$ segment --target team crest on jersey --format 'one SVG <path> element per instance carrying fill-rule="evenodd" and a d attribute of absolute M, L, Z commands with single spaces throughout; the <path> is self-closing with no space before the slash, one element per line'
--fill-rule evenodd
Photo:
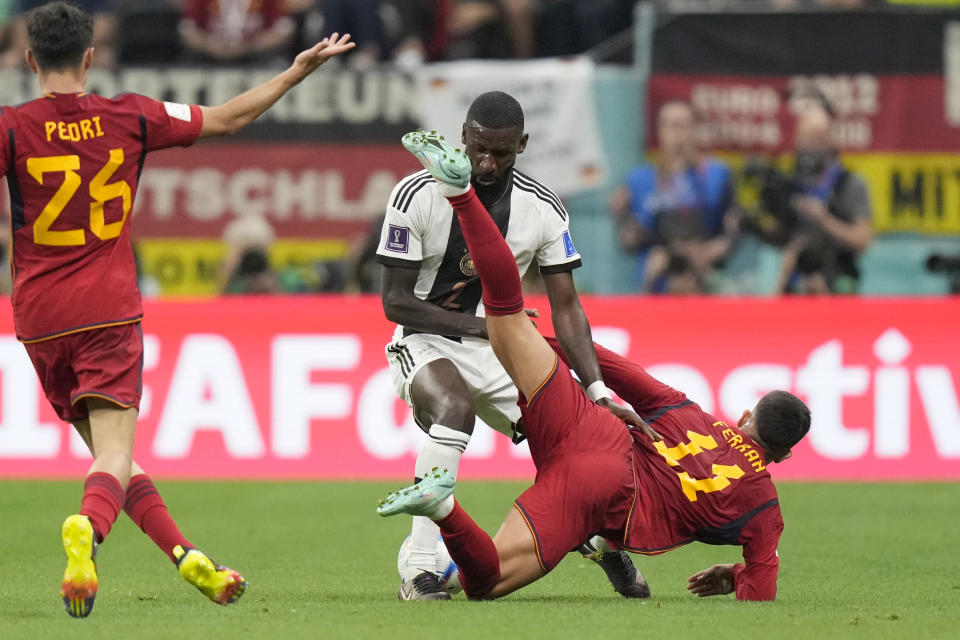
<path fill-rule="evenodd" d="M 388 232 L 385 245 L 385 249 L 395 252 L 404 253 L 408 253 L 409 247 L 409 229 L 405 227 L 394 225 L 388 225 Z"/>
<path fill-rule="evenodd" d="M 477 272 L 472 258 L 469 253 L 465 253 L 460 262 L 460 269 L 463 274 L 468 277 L 473 277 L 477 275 Z"/>
<path fill-rule="evenodd" d="M 570 234 L 568 230 L 563 230 L 562 235 L 566 257 L 568 258 L 572 257 L 578 253 L 575 247 Z"/>

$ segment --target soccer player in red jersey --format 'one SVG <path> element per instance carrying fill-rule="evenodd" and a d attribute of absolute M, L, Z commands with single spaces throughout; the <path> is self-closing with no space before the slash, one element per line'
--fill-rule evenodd
<path fill-rule="evenodd" d="M 437 136 L 420 132 L 405 137 L 404 143 L 441 184 L 458 217 L 484 289 L 490 339 L 494 352 L 521 392 L 520 404 L 537 473 L 535 481 L 515 502 L 495 538 L 491 539 L 453 498 L 453 481 L 447 470 L 436 469 L 421 482 L 388 496 L 377 509 L 382 516 L 403 513 L 428 516 L 437 522 L 450 555 L 460 568 L 462 585 L 469 598 L 486 599 L 503 596 L 544 576 L 583 539 L 598 533 L 611 548 L 657 555 L 693 541 L 743 546 L 744 564 L 714 566 L 690 577 L 688 588 L 700 597 L 735 592 L 740 600 L 773 600 L 776 594 L 778 564 L 777 545 L 783 526 L 777 495 L 766 465 L 790 458 L 792 448 L 809 430 L 810 412 L 801 400 L 784 391 L 769 392 L 733 426 L 706 413 L 683 394 L 654 379 L 640 367 L 598 346 L 597 356 L 605 382 L 647 420 L 644 427 L 631 429 L 591 402 L 572 377 L 556 342 L 543 339 L 525 315 L 519 277 L 502 235 L 468 184 L 471 163 Z"/>
<path fill-rule="evenodd" d="M 141 393 L 142 339 L 140 325 L 142 310 L 131 246 L 129 216 L 147 152 L 172 146 L 188 146 L 198 138 L 230 134 L 246 126 L 325 61 L 353 47 L 349 35 L 333 35 L 297 56 L 292 66 L 269 81 L 217 107 L 165 103 L 129 93 L 109 99 L 83 92 L 93 56 L 91 17 L 73 4 L 53 1 L 28 13 L 28 65 L 37 74 L 44 96 L 20 106 L 0 108 L 0 173 L 6 176 L 11 199 L 13 295 L 12 302 L 17 336 L 25 345 L 47 397 L 60 418 L 75 425 L 95 458 L 85 482 L 80 512 L 67 518 L 61 531 L 68 562 L 61 587 L 68 614 L 83 618 L 91 612 L 98 585 L 94 553 L 109 531 L 122 508 L 176 564 L 182 576 L 217 604 L 229 604 L 241 596 L 247 583 L 238 572 L 216 564 L 189 543 L 176 526 L 152 481 L 132 459 L 135 427 Z"/>

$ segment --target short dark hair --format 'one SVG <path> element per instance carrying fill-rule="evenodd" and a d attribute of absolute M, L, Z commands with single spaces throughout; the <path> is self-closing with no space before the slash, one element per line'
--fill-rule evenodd
<path fill-rule="evenodd" d="M 766 446 L 775 449 L 788 450 L 798 443 L 806 434 L 810 428 L 811 416 L 810 411 L 806 404 L 794 395 L 785 391 L 772 391 L 761 398 L 754 411 L 754 417 L 757 434 Z"/>
<path fill-rule="evenodd" d="M 524 126 L 524 117 L 522 107 L 514 97 L 502 91 L 492 91 L 481 94 L 474 100 L 468 110 L 466 118 L 466 122 L 475 122 L 481 126 L 493 129 L 503 129 L 517 127 L 522 130 Z"/>
<path fill-rule="evenodd" d="M 80 7 L 72 3 L 58 1 L 45 4 L 28 12 L 26 16 L 27 31 L 30 48 L 39 67 L 44 70 L 59 71 L 79 66 L 87 49 L 91 47 L 93 42 L 93 17 Z"/>

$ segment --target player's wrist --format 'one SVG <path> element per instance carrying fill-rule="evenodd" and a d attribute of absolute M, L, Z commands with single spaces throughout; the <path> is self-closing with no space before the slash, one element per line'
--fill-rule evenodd
<path fill-rule="evenodd" d="M 303 66 L 295 62 L 290 67 L 280 74 L 280 79 L 285 87 L 285 90 L 290 90 L 304 80 L 309 73 L 309 71 L 303 68 Z"/>
<path fill-rule="evenodd" d="M 589 385 L 586 390 L 588 397 L 595 403 L 600 403 L 606 400 L 612 400 L 612 393 L 606 386 L 602 380 L 598 380 Z"/>

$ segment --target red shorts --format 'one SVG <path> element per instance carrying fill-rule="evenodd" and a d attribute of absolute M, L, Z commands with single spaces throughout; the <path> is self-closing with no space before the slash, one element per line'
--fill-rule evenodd
<path fill-rule="evenodd" d="M 24 345 L 38 375 L 45 394 L 59 417 L 66 422 L 74 422 L 88 418 L 87 406 L 81 399 L 92 397 L 105 399 L 123 408 L 139 408 L 142 389 L 143 345 L 140 322 L 123 325 L 89 330 Z"/>
<path fill-rule="evenodd" d="M 529 401 L 519 400 L 532 456 L 537 469 L 536 482 L 514 502 L 535 538 L 540 566 L 546 573 L 553 569 L 567 553 L 574 550 L 595 534 L 621 535 L 635 500 L 636 479 L 632 462 L 632 440 L 626 425 L 605 409 L 591 402 L 564 364 L 558 361 L 551 375 Z"/>

